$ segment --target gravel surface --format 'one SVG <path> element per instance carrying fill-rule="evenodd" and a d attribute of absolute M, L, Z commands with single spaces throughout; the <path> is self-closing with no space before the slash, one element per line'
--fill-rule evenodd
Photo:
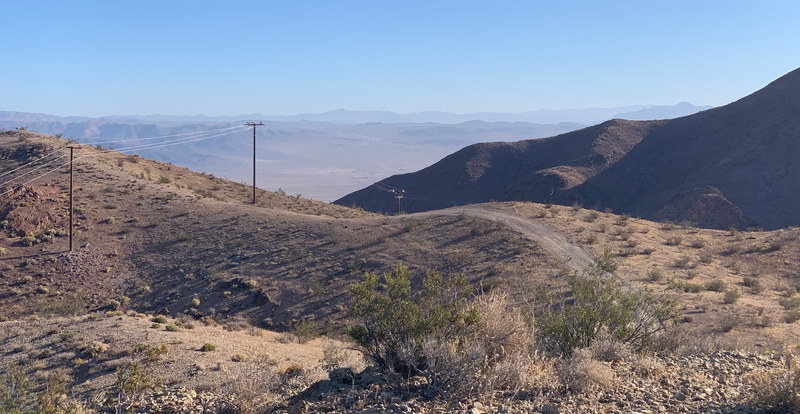
<path fill-rule="evenodd" d="M 370 367 L 355 376 L 347 369 L 331 371 L 329 380 L 320 381 L 292 396 L 269 411 L 280 413 L 451 413 L 487 414 L 540 413 L 757 413 L 769 411 L 749 406 L 749 387 L 745 382 L 744 375 L 755 370 L 778 369 L 784 367 L 781 356 L 748 354 L 739 352 L 718 352 L 706 355 L 662 359 L 658 372 L 645 375 L 632 364 L 618 362 L 611 364 L 616 379 L 605 390 L 583 393 L 570 392 L 561 387 L 550 389 L 525 390 L 515 393 L 498 393 L 487 397 L 451 402 L 425 399 L 422 395 L 422 379 L 416 378 L 406 381 L 389 378 Z M 197 413 L 222 412 L 232 400 L 230 396 L 201 393 L 179 389 L 166 391 L 149 398 L 141 408 L 148 413 Z"/>

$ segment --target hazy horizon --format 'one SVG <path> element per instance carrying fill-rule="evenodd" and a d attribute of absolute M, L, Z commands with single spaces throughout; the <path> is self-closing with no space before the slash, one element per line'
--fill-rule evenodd
<path fill-rule="evenodd" d="M 800 13 L 800 3 L 768 2 L 730 6 L 729 2 L 672 2 L 668 6 L 648 3 L 578 1 L 573 3 L 495 2 L 363 2 L 285 3 L 241 1 L 221 6 L 215 2 L 73 2 L 41 1 L 4 4 L 4 15 L 20 17 L 5 21 L 6 32 L 15 34 L 3 47 L 8 63 L 0 66 L 0 79 L 5 80 L 0 107 L 16 111 L 100 117 L 115 114 L 281 114 L 322 113 L 339 107 L 354 110 L 382 110 L 405 114 L 431 110 L 459 114 L 480 112 L 518 113 L 545 108 L 606 108 L 636 105 L 670 105 L 685 101 L 701 105 L 721 106 L 749 94 L 800 65 L 800 59 L 790 52 L 800 39 L 794 17 Z M 44 30 L 30 30 L 32 22 Z"/>

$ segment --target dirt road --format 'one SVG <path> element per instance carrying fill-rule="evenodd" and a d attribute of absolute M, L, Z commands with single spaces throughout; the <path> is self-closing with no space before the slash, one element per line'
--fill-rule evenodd
<path fill-rule="evenodd" d="M 594 261 L 593 255 L 588 252 L 578 245 L 570 241 L 562 234 L 543 222 L 524 218 L 491 205 L 471 205 L 411 214 L 403 217 L 425 217 L 446 215 L 447 216 L 456 216 L 463 213 L 476 218 L 498 222 L 502 221 L 510 228 L 539 243 L 542 247 L 558 257 L 563 259 L 570 268 L 580 271 L 584 269 Z"/>

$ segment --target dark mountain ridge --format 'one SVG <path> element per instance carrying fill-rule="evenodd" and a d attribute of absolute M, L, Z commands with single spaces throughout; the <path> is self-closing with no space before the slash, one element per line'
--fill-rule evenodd
<path fill-rule="evenodd" d="M 571 204 L 576 202 L 590 207 L 607 208 L 643 217 L 693 221 L 704 227 L 722 228 L 759 225 L 770 229 L 800 224 L 800 211 L 796 207 L 800 188 L 800 72 L 798 68 L 756 92 L 731 104 L 680 118 L 658 121 L 633 121 L 615 120 L 550 138 L 506 143 L 477 144 L 464 149 L 419 172 L 390 177 L 382 182 L 408 191 L 408 199 L 404 204 L 404 211 L 414 212 L 473 202 L 496 200 L 519 200 Z M 337 203 L 358 206 L 374 211 L 392 211 L 394 200 L 373 186 L 342 197 Z"/>

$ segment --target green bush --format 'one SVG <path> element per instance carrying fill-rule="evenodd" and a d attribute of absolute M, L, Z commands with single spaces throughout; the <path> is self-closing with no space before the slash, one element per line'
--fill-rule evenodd
<path fill-rule="evenodd" d="M 581 274 L 570 273 L 566 275 L 572 295 L 571 301 L 561 294 L 551 296 L 552 303 L 542 308 L 537 318 L 542 338 L 565 356 L 571 356 L 574 349 L 588 347 L 601 331 L 607 331 L 612 338 L 640 349 L 646 347 L 653 335 L 665 328 L 665 323 L 678 315 L 679 307 L 675 301 L 656 297 L 647 289 L 635 290 L 622 284 L 620 280 L 604 271 L 605 265 L 598 262 L 588 268 Z"/>
<path fill-rule="evenodd" d="M 723 298 L 725 303 L 728 304 L 734 304 L 739 299 L 740 295 L 739 291 L 735 289 L 731 289 L 726 291 Z"/>
<path fill-rule="evenodd" d="M 617 270 L 618 266 L 614 259 L 615 256 L 607 247 L 602 254 L 595 256 L 595 260 L 596 266 L 600 271 L 608 273 L 613 273 Z"/>
<path fill-rule="evenodd" d="M 200 351 L 204 352 L 208 352 L 215 351 L 216 349 L 216 347 L 214 345 L 209 343 L 205 343 L 200 349 Z"/>
<path fill-rule="evenodd" d="M 167 321 L 166 317 L 163 315 L 158 315 L 151 319 L 151 322 L 158 323 L 166 323 Z"/>
<path fill-rule="evenodd" d="M 478 312 L 474 306 L 468 306 L 464 299 L 470 290 L 464 276 L 450 277 L 446 282 L 438 272 L 428 272 L 422 283 L 422 294 L 412 297 L 411 274 L 402 264 L 391 273 L 384 273 L 382 284 L 377 274 L 365 273 L 365 280 L 350 286 L 351 295 L 350 314 L 362 320 L 362 324 L 348 327 L 348 333 L 362 349 L 364 355 L 383 368 L 393 369 L 401 373 L 407 373 L 410 368 L 400 357 L 401 348 L 421 358 L 422 342 L 425 337 L 435 337 L 445 343 L 452 343 L 457 338 L 464 336 L 471 326 L 478 322 Z"/>
<path fill-rule="evenodd" d="M 721 292 L 724 290 L 725 286 L 725 282 L 721 280 L 713 280 L 715 281 L 708 282 L 705 287 L 707 291 Z"/>
<path fill-rule="evenodd" d="M 794 309 L 800 307 L 800 298 L 779 298 L 778 301 L 779 305 L 781 305 L 785 310 L 789 311 Z"/>
<path fill-rule="evenodd" d="M 165 330 L 170 332 L 174 332 L 178 331 L 178 328 L 174 325 L 166 325 L 165 328 Z"/>
<path fill-rule="evenodd" d="M 303 320 L 295 324 L 293 331 L 294 335 L 298 338 L 298 343 L 305 343 L 314 339 L 318 338 L 320 335 L 320 330 L 319 323 L 313 320 Z"/>

